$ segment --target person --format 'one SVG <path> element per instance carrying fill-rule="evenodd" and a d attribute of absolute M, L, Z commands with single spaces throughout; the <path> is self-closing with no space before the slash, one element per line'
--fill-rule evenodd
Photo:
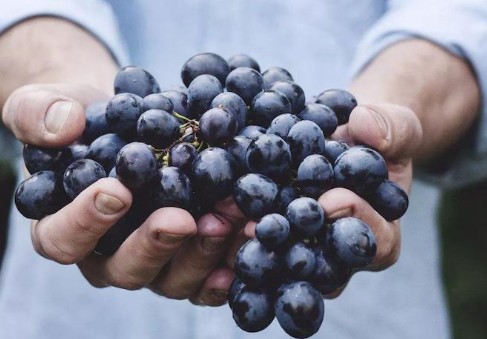
<path fill-rule="evenodd" d="M 464 135 L 474 140 L 476 153 L 486 146 L 487 130 L 483 104 L 487 71 L 482 62 L 487 54 L 486 47 L 480 43 L 486 36 L 487 7 L 480 1 L 312 1 L 231 1 L 125 1 L 20 1 L 2 4 L 0 47 L 1 72 L 0 99 L 3 121 L 21 142 L 50 147 L 74 142 L 82 132 L 86 104 L 113 94 L 112 81 L 117 68 L 129 62 L 124 49 L 130 51 L 130 61 L 151 71 L 163 88 L 175 82 L 182 63 L 193 54 L 209 50 L 228 57 L 242 51 L 255 57 L 262 66 L 278 65 L 289 69 L 308 94 L 328 88 L 347 86 L 360 102 L 348 122 L 335 136 L 355 142 L 368 144 L 379 150 L 388 160 L 390 178 L 408 190 L 411 184 L 413 160 L 435 162 L 438 156 L 450 151 Z M 172 338 L 247 338 L 280 337 L 284 334 L 276 322 L 259 334 L 247 334 L 236 327 L 227 308 L 201 308 L 177 299 L 187 299 L 196 304 L 223 305 L 233 273 L 226 265 L 219 265 L 239 242 L 234 233 L 246 222 L 229 198 L 217 204 L 215 212 L 195 221 L 184 211 L 171 208 L 155 211 L 111 258 L 90 254 L 97 239 L 128 210 L 132 198 L 128 190 L 114 179 L 101 179 L 62 210 L 33 224 L 29 233 L 25 220 L 15 211 L 0 286 L 0 336 L 7 338 L 107 338 L 153 338 L 163 335 Z M 326 303 L 325 322 L 316 337 L 355 338 L 449 338 L 449 326 L 438 272 L 438 243 L 432 214 L 439 191 L 416 183 L 412 190 L 410 211 L 404 218 L 401 236 L 398 221 L 387 223 L 366 203 L 348 190 L 332 189 L 319 199 L 329 217 L 353 215 L 370 224 L 378 240 L 378 255 L 368 270 L 382 272 L 356 274 L 339 297 Z M 481 180 L 485 175 L 478 166 L 472 175 L 458 180 Z M 398 259 L 402 236 L 402 252 L 398 263 L 384 271 Z"/>

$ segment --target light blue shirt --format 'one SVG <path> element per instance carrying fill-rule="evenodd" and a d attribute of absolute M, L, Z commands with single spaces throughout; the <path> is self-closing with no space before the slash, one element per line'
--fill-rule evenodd
<path fill-rule="evenodd" d="M 331 87 L 345 87 L 350 78 L 384 48 L 397 41 L 415 36 L 426 38 L 469 60 L 477 73 L 485 98 L 487 79 L 487 66 L 481 62 L 487 59 L 487 9 L 484 1 L 414 1 L 344 0 L 340 1 L 222 0 L 153 1 L 149 0 L 112 1 L 113 12 L 105 1 L 50 0 L 38 1 L 18 0 L 14 2 L 1 1 L 0 30 L 30 16 L 48 14 L 67 18 L 89 30 L 107 46 L 121 65 L 133 63 L 143 66 L 155 76 L 163 88 L 180 84 L 179 72 L 184 61 L 194 54 L 205 51 L 213 51 L 227 57 L 237 53 L 246 53 L 256 58 L 264 70 L 272 65 L 286 67 L 309 96 Z M 43 259 L 32 249 L 27 221 L 14 211 L 7 254 L 0 282 L 0 338 L 169 338 L 173 339 L 240 338 L 284 338 L 284 333 L 275 322 L 267 329 L 257 334 L 247 334 L 234 325 L 228 305 L 217 308 L 197 307 L 185 301 L 175 301 L 157 296 L 147 290 L 127 291 L 113 288 L 95 289 L 86 282 L 75 266 L 63 266 Z M 317 338 L 372 338 L 376 339 L 449 338 L 449 327 L 440 278 L 437 235 L 434 220 L 438 191 L 428 186 L 414 184 L 410 209 L 403 219 L 403 250 L 398 263 L 388 270 L 378 273 L 360 273 L 354 276 L 344 293 L 335 300 L 325 302 L 325 319 Z M 475 156 L 487 150 L 487 127 L 483 116 Z"/>

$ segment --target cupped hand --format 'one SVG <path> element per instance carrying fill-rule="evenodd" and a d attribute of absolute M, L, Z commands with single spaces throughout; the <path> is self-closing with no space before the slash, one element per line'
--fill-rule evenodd
<path fill-rule="evenodd" d="M 194 303 L 216 306 L 226 302 L 226 291 L 234 276 L 229 269 L 220 268 L 233 235 L 243 224 L 243 216 L 230 198 L 218 203 L 214 212 L 203 216 L 196 222 L 187 211 L 177 208 L 162 208 L 155 211 L 127 238 L 112 256 L 102 256 L 92 253 L 98 241 L 127 211 L 132 203 L 132 194 L 115 178 L 104 178 L 91 185 L 61 210 L 40 220 L 32 222 L 31 235 L 34 248 L 40 255 L 62 264 L 76 264 L 88 282 L 97 287 L 114 286 L 130 290 L 148 287 L 157 294 L 176 299 L 189 299 Z M 11 94 L 3 108 L 2 117 L 5 124 L 21 142 L 46 147 L 58 147 L 67 145 L 77 140 L 83 132 L 85 121 L 84 107 L 90 103 L 107 98 L 106 94 L 88 86 L 55 84 L 39 84 L 22 87 Z"/>

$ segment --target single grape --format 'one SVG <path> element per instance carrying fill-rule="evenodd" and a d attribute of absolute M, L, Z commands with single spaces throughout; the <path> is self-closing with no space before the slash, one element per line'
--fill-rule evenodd
<path fill-rule="evenodd" d="M 26 167 L 29 173 L 33 174 L 40 171 L 52 171 L 63 172 L 72 159 L 71 149 L 69 147 L 55 148 L 47 148 L 36 146 L 29 144 L 25 144 L 23 148 L 23 159 Z"/>
<path fill-rule="evenodd" d="M 334 186 L 334 171 L 332 166 L 328 160 L 323 156 L 318 154 L 314 154 L 306 157 L 301 163 L 298 168 L 297 177 L 297 184 L 300 189 L 306 196 L 317 199 L 325 192 Z"/>
<path fill-rule="evenodd" d="M 237 121 L 238 125 L 238 130 L 240 130 L 247 125 L 248 111 L 247 106 L 241 97 L 234 93 L 230 92 L 225 92 L 218 95 L 212 100 L 211 105 L 212 108 L 222 108 L 226 109 L 234 115 Z"/>
<path fill-rule="evenodd" d="M 88 144 L 100 136 L 106 134 L 110 132 L 105 113 L 108 101 L 102 101 L 100 102 L 96 102 L 89 105 L 85 108 L 85 118 L 86 118 L 84 131 L 81 137 L 82 142 Z"/>
<path fill-rule="evenodd" d="M 173 105 L 174 106 L 173 111 L 178 114 L 187 118 L 192 119 L 194 118 L 190 112 L 188 106 L 188 94 L 185 93 L 181 91 L 173 90 L 166 90 L 161 92 L 161 96 L 162 95 L 168 98 L 169 98 Z"/>
<path fill-rule="evenodd" d="M 253 124 L 261 126 L 265 128 L 269 127 L 273 119 L 282 114 L 291 113 L 291 104 L 285 95 L 277 91 L 270 90 L 258 93 L 251 102 L 250 111 L 250 117 L 249 117 Z"/>
<path fill-rule="evenodd" d="M 89 148 L 89 146 L 84 144 L 76 143 L 71 144 L 67 147 L 70 149 L 71 157 L 70 163 L 80 159 L 86 158 L 88 154 Z"/>
<path fill-rule="evenodd" d="M 273 90 L 278 91 L 285 95 L 289 101 L 291 105 L 291 113 L 296 114 L 300 113 L 305 107 L 305 94 L 303 90 L 299 85 L 292 81 L 288 80 L 284 81 L 277 81 L 272 84 L 269 88 L 269 90 Z"/>
<path fill-rule="evenodd" d="M 249 170 L 247 166 L 246 157 L 247 150 L 252 140 L 250 138 L 240 135 L 234 137 L 224 145 L 224 149 L 228 151 L 235 159 L 242 174 L 249 172 Z"/>
<path fill-rule="evenodd" d="M 269 178 L 261 174 L 253 173 L 249 173 L 244 175 L 237 180 L 233 191 L 235 203 L 245 216 L 253 220 L 257 220 L 268 214 L 276 212 L 276 203 L 278 192 L 277 185 Z"/>
<path fill-rule="evenodd" d="M 275 81 L 293 81 L 293 78 L 289 72 L 285 69 L 281 67 L 271 67 L 262 73 L 262 75 L 265 89 L 269 89 Z"/>
<path fill-rule="evenodd" d="M 281 215 L 276 213 L 272 213 L 264 216 L 260 220 L 255 227 L 255 233 L 256 237 L 263 246 L 270 250 L 274 250 L 278 248 L 285 243 L 289 239 L 290 235 L 290 228 L 289 223 L 285 217 Z"/>
<path fill-rule="evenodd" d="M 150 182 L 158 176 L 158 165 L 154 154 L 151 149 L 147 144 L 139 142 L 133 142 L 124 146 L 119 152 L 116 159 L 116 170 L 117 176 L 122 183 L 132 191 L 139 189 Z"/>
<path fill-rule="evenodd" d="M 336 115 L 334 111 L 328 107 L 324 105 L 316 103 L 311 103 L 313 104 L 309 104 L 300 111 L 298 115 L 300 119 L 305 120 L 309 120 L 315 122 L 320 128 L 325 136 L 330 136 L 336 129 L 338 125 L 338 121 Z"/>
<path fill-rule="evenodd" d="M 406 192 L 397 184 L 389 180 L 384 180 L 374 191 L 365 197 L 367 201 L 382 217 L 388 221 L 396 220 L 402 217 L 407 210 L 409 202 Z"/>
<path fill-rule="evenodd" d="M 260 67 L 256 60 L 249 56 L 245 54 L 237 54 L 228 58 L 227 62 L 229 66 L 230 71 L 240 67 L 248 67 L 254 69 L 258 72 L 260 72 Z"/>
<path fill-rule="evenodd" d="M 290 130 L 286 139 L 291 149 L 293 164 L 297 167 L 307 156 L 314 154 L 322 154 L 325 147 L 325 138 L 322 131 L 317 124 L 311 121 L 303 120 L 293 125 Z"/>
<path fill-rule="evenodd" d="M 315 246 L 313 249 L 315 256 L 315 267 L 309 280 L 316 289 L 320 291 L 323 295 L 329 294 L 334 292 L 348 281 L 352 275 L 352 271 L 350 267 L 339 261 L 324 251 L 322 246 Z"/>
<path fill-rule="evenodd" d="M 292 201 L 288 206 L 285 217 L 289 221 L 292 233 L 296 235 L 307 237 L 313 236 L 319 232 L 323 227 L 325 220 L 325 214 L 323 209 L 316 200 L 308 197 L 301 197 Z"/>
<path fill-rule="evenodd" d="M 256 95 L 264 90 L 264 85 L 262 77 L 260 73 L 255 70 L 251 68 L 245 67 L 240 67 L 235 69 L 229 73 L 226 79 L 225 86 L 227 91 L 235 93 L 241 97 L 247 105 L 250 105 L 253 99 Z"/>
<path fill-rule="evenodd" d="M 279 185 L 278 188 L 278 194 L 276 204 L 277 202 L 277 209 L 278 213 L 285 214 L 286 211 L 289 204 L 294 200 L 299 197 L 299 193 L 296 189 L 296 188 L 291 185 Z"/>
<path fill-rule="evenodd" d="M 237 132 L 238 125 L 234 115 L 224 108 L 212 108 L 204 113 L 199 120 L 199 125 L 198 136 L 212 146 L 219 146 L 231 140 Z"/>
<path fill-rule="evenodd" d="M 106 119 L 109 129 L 113 132 L 121 136 L 132 138 L 135 136 L 136 132 L 137 121 L 142 113 L 142 98 L 134 94 L 128 93 L 120 93 L 113 96 L 107 104 L 106 113 Z"/>
<path fill-rule="evenodd" d="M 150 109 L 141 114 L 137 122 L 136 130 L 137 134 L 137 140 L 148 144 L 156 148 L 162 149 L 170 145 L 180 137 L 180 123 L 178 119 L 171 114 L 169 112 L 157 109 Z"/>
<path fill-rule="evenodd" d="M 167 97 L 160 93 L 153 93 L 155 94 L 150 94 L 144 97 L 143 96 L 142 105 L 142 111 L 144 112 L 151 109 L 156 109 L 166 111 L 170 113 L 172 113 L 174 109 L 174 105 L 171 100 Z"/>
<path fill-rule="evenodd" d="M 300 118 L 293 114 L 289 113 L 284 113 L 286 114 L 281 114 L 272 120 L 266 132 L 268 134 L 273 134 L 277 135 L 286 140 L 291 127 L 301 120 Z"/>
<path fill-rule="evenodd" d="M 316 99 L 316 103 L 325 105 L 332 109 L 335 113 L 337 117 L 338 121 L 338 125 L 346 124 L 352 111 L 357 105 L 357 101 L 354 96 L 350 93 L 344 90 L 338 89 L 331 89 L 325 91 L 318 95 L 318 98 Z"/>
<path fill-rule="evenodd" d="M 324 152 L 322 154 L 329 160 L 332 165 L 334 165 L 336 160 L 340 154 L 341 155 L 344 152 L 350 148 L 344 141 L 338 140 L 326 140 Z"/>
<path fill-rule="evenodd" d="M 116 158 L 121 148 L 128 143 L 118 135 L 113 133 L 109 133 L 101 136 L 96 139 L 89 145 L 88 152 L 86 157 L 95 161 L 102 165 L 106 172 L 108 173 L 115 165 Z"/>
<path fill-rule="evenodd" d="M 250 139 L 253 139 L 258 136 L 264 134 L 266 134 L 266 129 L 263 127 L 255 125 L 248 125 L 240 130 L 238 133 L 238 135 L 244 136 Z"/>
<path fill-rule="evenodd" d="M 220 56 L 214 53 L 201 53 L 193 56 L 185 62 L 182 68 L 181 73 L 181 78 L 184 84 L 188 87 L 193 80 L 198 76 L 204 74 L 209 74 L 215 76 L 219 80 L 222 85 L 224 85 L 228 74 L 229 74 L 229 67 L 227 62 Z"/>
<path fill-rule="evenodd" d="M 115 94 L 124 93 L 129 93 L 144 97 L 150 94 L 156 93 L 160 92 L 160 88 L 156 80 L 149 72 L 144 69 L 140 67 L 134 66 L 126 66 L 119 71 L 116 75 L 114 81 L 114 86 Z"/>
<path fill-rule="evenodd" d="M 177 167 L 168 166 L 160 169 L 159 180 L 150 188 L 153 193 L 154 201 L 157 208 L 166 207 L 178 207 L 184 209 L 189 209 L 192 193 L 192 189 L 190 181 L 186 175 Z"/>
<path fill-rule="evenodd" d="M 170 148 L 168 154 L 169 158 L 168 162 L 169 166 L 174 166 L 180 168 L 186 175 L 190 174 L 192 170 L 193 164 L 198 154 L 198 152 L 195 147 L 191 144 L 187 142 L 180 142 L 182 143 L 177 143 Z"/>
<path fill-rule="evenodd" d="M 315 254 L 312 249 L 302 242 L 297 242 L 290 246 L 286 251 L 284 259 L 285 265 L 291 277 L 297 280 L 308 280 L 312 274 L 314 270 L 316 262 Z"/>
<path fill-rule="evenodd" d="M 94 160 L 88 159 L 80 159 L 70 164 L 65 171 L 63 177 L 63 186 L 66 193 L 69 198 L 72 199 L 76 198 L 83 190 L 100 179 L 106 177 L 106 172 L 102 166 Z"/>
<path fill-rule="evenodd" d="M 258 332 L 268 327 L 272 322 L 275 316 L 273 299 L 264 291 L 256 289 L 252 289 L 245 285 L 236 295 L 234 298 L 232 310 L 233 318 L 236 324 L 243 330 L 247 332 Z"/>
<path fill-rule="evenodd" d="M 190 84 L 188 88 L 188 105 L 191 115 L 197 117 L 201 117 L 209 108 L 210 110 L 212 100 L 218 95 L 222 93 L 223 89 L 222 85 L 218 79 L 214 76 L 209 74 L 203 74 L 196 77 Z"/>
<path fill-rule="evenodd" d="M 242 289 L 245 285 L 238 277 L 234 277 L 234 278 L 228 290 L 227 299 L 228 297 L 228 304 L 231 309 L 233 308 L 233 303 L 237 295 Z"/>
<path fill-rule="evenodd" d="M 350 267 L 355 268 L 363 267 L 371 263 L 375 256 L 377 248 L 375 237 L 369 226 L 360 219 L 353 217 L 345 217 L 336 220 L 330 227 L 326 234 L 326 246 L 329 251 L 339 259 Z"/>

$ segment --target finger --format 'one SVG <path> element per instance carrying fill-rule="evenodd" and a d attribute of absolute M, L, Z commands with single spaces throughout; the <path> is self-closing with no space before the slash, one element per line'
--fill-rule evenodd
<path fill-rule="evenodd" d="M 60 263 L 69 264 L 78 262 L 94 249 L 98 240 L 130 207 L 132 200 L 131 193 L 116 178 L 103 178 L 90 186 L 85 190 L 69 204 L 57 212 L 33 224 L 31 231 L 32 242 L 36 251 L 45 257 Z"/>
<path fill-rule="evenodd" d="M 242 214 L 235 205 L 233 199 L 229 198 L 219 203 L 215 206 L 215 212 L 204 215 L 197 221 L 197 236 L 187 240 L 171 261 L 168 266 L 152 283 L 151 287 L 155 292 L 171 298 L 180 299 L 185 299 L 195 295 L 211 272 L 222 263 L 224 259 L 233 234 L 242 227 L 244 219 Z"/>
<path fill-rule="evenodd" d="M 354 193 L 344 188 L 334 188 L 324 193 L 319 199 L 320 205 L 324 208 L 327 218 L 334 219 L 351 216 L 358 218 L 368 224 L 375 236 L 377 247 L 376 255 L 373 261 L 366 269 L 375 270 L 384 269 L 390 266 L 396 262 L 400 251 L 400 229 L 398 221 L 392 222 L 388 222 L 384 219 L 364 200 Z"/>
<path fill-rule="evenodd" d="M 227 302 L 228 294 L 228 290 L 234 278 L 233 272 L 228 268 L 223 267 L 215 270 L 207 277 L 203 285 L 194 297 L 190 298 L 190 301 L 194 304 L 198 305 L 217 306 L 223 305 Z"/>
<path fill-rule="evenodd" d="M 141 226 L 129 236 L 111 257 L 92 256 L 81 263 L 80 268 L 87 279 L 95 285 L 108 285 L 130 290 L 139 289 L 147 285 L 153 280 L 181 246 L 186 239 L 196 233 L 196 226 L 193 218 L 187 211 L 177 208 L 168 207 L 159 209 L 152 213 Z"/>
<path fill-rule="evenodd" d="M 21 142 L 48 147 L 56 147 L 68 145 L 73 142 L 82 134 L 85 124 L 84 106 L 92 102 L 105 98 L 105 94 L 89 86 L 57 84 L 38 84 L 20 87 L 10 95 L 3 108 L 2 117 L 5 124 Z"/>

